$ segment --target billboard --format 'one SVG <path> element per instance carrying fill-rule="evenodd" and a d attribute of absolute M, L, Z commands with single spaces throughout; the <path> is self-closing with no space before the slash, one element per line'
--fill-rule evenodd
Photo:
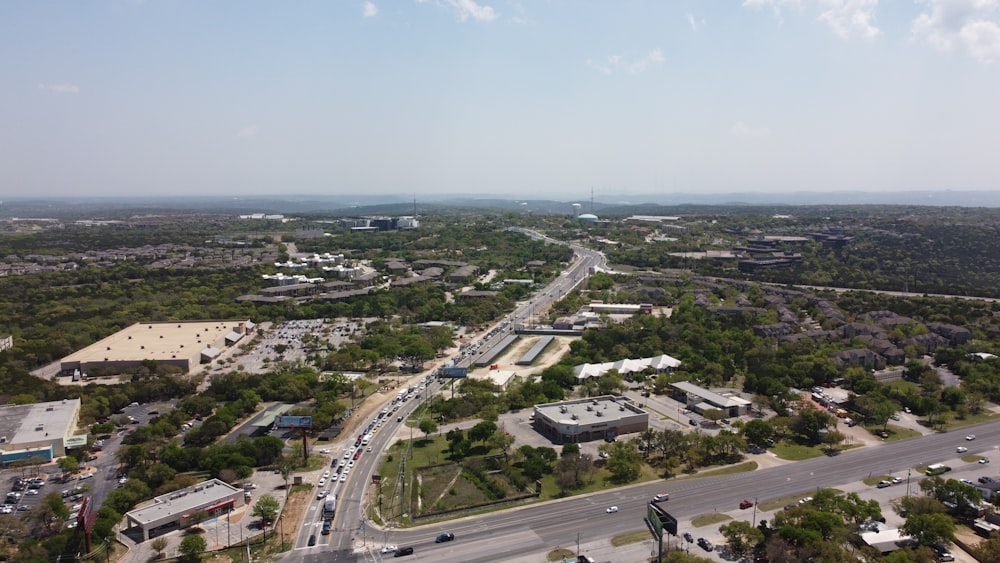
<path fill-rule="evenodd" d="M 312 416 L 275 416 L 275 426 L 279 428 L 312 428 Z"/>
<path fill-rule="evenodd" d="M 669 514 L 655 502 L 650 502 L 648 506 L 648 517 L 650 522 L 653 527 L 661 537 L 664 531 L 676 536 L 678 531 L 678 523 L 675 517 Z"/>
<path fill-rule="evenodd" d="M 466 378 L 468 373 L 468 367 L 443 367 L 440 372 L 440 376 L 446 378 Z"/>

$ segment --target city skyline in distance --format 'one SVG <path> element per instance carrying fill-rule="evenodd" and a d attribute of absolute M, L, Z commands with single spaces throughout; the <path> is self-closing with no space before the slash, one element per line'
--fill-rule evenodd
<path fill-rule="evenodd" d="M 915 193 L 913 204 L 966 205 L 919 195 L 995 191 L 1000 164 L 993 154 L 1000 115 L 993 98 L 1000 89 L 1000 7 L 996 3 L 758 0 L 730 3 L 668 2 L 597 3 L 464 0 L 269 3 L 108 0 L 104 1 L 2 4 L 0 100 L 5 126 L 0 129 L 0 198 L 173 196 L 398 195 L 403 199 L 462 196 L 588 201 L 592 189 L 601 202 L 645 202 L 650 194 L 687 194 L 705 200 L 808 204 L 803 194 L 869 194 L 840 203 L 878 202 Z M 978 205 L 995 206 L 986 193 Z"/>

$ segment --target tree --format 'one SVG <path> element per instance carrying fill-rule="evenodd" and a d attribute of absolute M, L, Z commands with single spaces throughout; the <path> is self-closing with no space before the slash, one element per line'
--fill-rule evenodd
<path fill-rule="evenodd" d="M 419 430 L 425 434 L 425 438 L 438 430 L 438 425 L 433 419 L 425 418 L 420 421 L 418 426 Z"/>
<path fill-rule="evenodd" d="M 748 443 L 763 447 L 766 445 L 767 441 L 773 439 L 775 432 L 773 425 L 768 421 L 761 419 L 752 419 L 743 426 L 742 432 Z"/>
<path fill-rule="evenodd" d="M 180 544 L 179 549 L 182 556 L 181 560 L 186 563 L 192 563 L 200 560 L 200 554 L 206 550 L 207 546 L 207 542 L 199 534 L 189 534 L 184 537 Z"/>
<path fill-rule="evenodd" d="M 163 552 L 167 546 L 167 542 L 165 538 L 161 537 L 157 537 L 150 542 L 150 546 L 156 553 L 158 558 L 162 557 Z"/>
<path fill-rule="evenodd" d="M 71 456 L 66 456 L 59 459 L 57 463 L 61 470 L 65 473 L 72 473 L 78 470 L 79 464 L 77 459 Z"/>
<path fill-rule="evenodd" d="M 485 420 L 478 423 L 469 430 L 468 434 L 470 441 L 477 442 L 481 442 L 485 443 L 497 430 L 497 424 L 489 420 Z"/>
<path fill-rule="evenodd" d="M 900 531 L 912 537 L 921 545 L 929 545 L 936 542 L 945 541 L 954 542 L 955 526 L 953 520 L 948 515 L 940 513 L 932 513 L 926 514 L 910 513 Z"/>
<path fill-rule="evenodd" d="M 607 467 L 611 474 L 613 480 L 620 483 L 630 482 L 638 478 L 640 473 L 642 462 L 641 454 L 635 444 L 631 442 L 622 442 L 618 441 L 607 445 L 607 449 L 609 456 Z"/>
<path fill-rule="evenodd" d="M 279 507 L 279 503 L 272 495 L 262 495 L 257 501 L 252 510 L 252 515 L 261 519 L 264 524 L 270 524 L 274 522 L 277 516 Z"/>
<path fill-rule="evenodd" d="M 730 549 L 733 553 L 741 557 L 748 555 L 756 546 L 764 541 L 765 537 L 763 532 L 759 529 L 751 525 L 751 523 L 741 520 L 735 520 L 719 527 L 720 531 L 726 539 Z"/>
<path fill-rule="evenodd" d="M 710 408 L 711 409 L 706 409 L 702 412 L 702 416 L 713 423 L 717 425 L 719 421 L 725 417 L 725 412 L 720 409 Z"/>

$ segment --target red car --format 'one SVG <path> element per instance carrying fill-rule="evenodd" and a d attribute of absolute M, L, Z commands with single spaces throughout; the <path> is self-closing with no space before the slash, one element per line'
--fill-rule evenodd
<path fill-rule="evenodd" d="M 359 452 L 354 454 L 353 458 L 354 460 L 358 460 L 360 456 L 360 450 Z"/>
<path fill-rule="evenodd" d="M 739 505 L 740 509 L 746 509 L 751 507 L 755 504 L 751 501 L 745 499 L 739 503 L 741 504 Z"/>

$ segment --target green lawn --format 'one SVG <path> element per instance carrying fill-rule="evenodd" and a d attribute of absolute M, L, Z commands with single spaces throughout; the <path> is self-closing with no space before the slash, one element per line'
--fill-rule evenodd
<path fill-rule="evenodd" d="M 825 455 L 820 446 L 806 446 L 782 441 L 771 449 L 775 455 L 781 459 L 796 461 L 809 459 Z"/>

